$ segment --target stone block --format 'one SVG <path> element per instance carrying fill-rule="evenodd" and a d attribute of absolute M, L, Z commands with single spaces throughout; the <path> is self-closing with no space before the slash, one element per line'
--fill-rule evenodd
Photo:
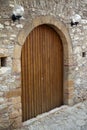
<path fill-rule="evenodd" d="M 20 73 L 21 71 L 21 63 L 20 59 L 13 59 L 13 64 L 12 69 L 13 73 Z"/>
<path fill-rule="evenodd" d="M 0 48 L 0 57 L 8 57 L 8 49 L 2 48 Z"/>
<path fill-rule="evenodd" d="M 21 103 L 21 96 L 17 96 L 19 97 L 15 97 L 9 98 L 9 102 L 14 105 L 18 103 Z"/>
<path fill-rule="evenodd" d="M 0 92 L 0 97 L 3 97 L 4 93 L 2 92 Z"/>
<path fill-rule="evenodd" d="M 20 115 L 19 117 L 14 119 L 13 128 L 17 128 L 21 126 L 22 124 L 22 117 Z"/>
<path fill-rule="evenodd" d="M 14 105 L 14 109 L 21 109 L 22 105 L 21 103 L 18 103 Z"/>
<path fill-rule="evenodd" d="M 73 99 L 69 99 L 68 101 L 68 105 L 72 105 L 70 106 L 74 105 L 74 103 Z"/>
<path fill-rule="evenodd" d="M 21 46 L 17 44 L 16 46 L 15 44 L 13 57 L 15 59 L 21 59 L 21 52 L 22 46 Z"/>
<path fill-rule="evenodd" d="M 74 81 L 72 80 L 67 81 L 65 82 L 65 86 L 68 86 L 69 88 L 74 86 Z"/>
<path fill-rule="evenodd" d="M 0 105 L 3 104 L 4 104 L 5 100 L 4 98 L 0 97 Z"/>
<path fill-rule="evenodd" d="M 0 70 L 0 75 L 4 75 L 5 73 L 5 75 L 9 73 L 10 71 L 11 73 L 11 68 L 9 67 L 1 67 Z"/>
<path fill-rule="evenodd" d="M 5 92 L 9 91 L 9 87 L 4 85 L 2 85 L 4 86 L 0 85 L 0 92 Z"/>
<path fill-rule="evenodd" d="M 5 94 L 5 97 L 8 98 L 16 97 L 21 96 L 21 89 L 19 88 L 20 89 L 11 90 Z"/>
<path fill-rule="evenodd" d="M 9 0 L 4 0 L 6 1 L 0 0 L 0 6 L 8 6 L 9 4 Z"/>
<path fill-rule="evenodd" d="M 21 114 L 19 111 L 14 111 L 11 113 L 10 114 L 9 118 L 12 119 L 19 117 Z"/>

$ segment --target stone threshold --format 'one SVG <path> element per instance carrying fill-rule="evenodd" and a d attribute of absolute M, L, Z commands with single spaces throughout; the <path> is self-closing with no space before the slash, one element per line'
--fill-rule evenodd
<path fill-rule="evenodd" d="M 59 111 L 61 112 L 67 109 L 69 106 L 65 105 L 60 106 L 62 107 L 57 107 L 47 112 L 41 114 L 33 118 L 26 121 L 22 123 L 22 126 L 28 126 L 34 123 L 35 122 L 40 120 L 41 119 L 46 117 Z"/>

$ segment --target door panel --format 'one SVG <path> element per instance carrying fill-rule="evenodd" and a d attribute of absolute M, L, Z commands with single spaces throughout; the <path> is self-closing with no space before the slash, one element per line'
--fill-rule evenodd
<path fill-rule="evenodd" d="M 40 25 L 33 30 L 26 39 L 24 44 L 22 48 L 21 63 L 21 74 L 22 94 L 22 111 L 23 121 L 27 120 L 36 116 L 39 114 L 46 112 L 50 110 L 63 104 L 63 49 L 61 40 L 59 36 L 55 30 L 49 26 L 47 25 Z"/>

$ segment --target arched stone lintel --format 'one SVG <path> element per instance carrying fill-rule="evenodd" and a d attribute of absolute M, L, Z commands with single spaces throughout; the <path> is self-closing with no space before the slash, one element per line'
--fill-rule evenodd
<path fill-rule="evenodd" d="M 64 45 L 67 45 L 68 42 L 68 49 L 70 53 L 72 53 L 72 49 L 70 36 L 69 35 L 68 30 L 64 24 L 65 23 L 61 22 L 56 18 L 52 16 L 41 16 L 34 18 L 31 22 L 27 22 L 23 29 L 22 30 L 19 34 L 18 37 L 18 43 L 21 45 L 23 45 L 26 39 L 26 38 L 33 29 L 38 26 L 42 24 L 47 24 L 52 25 L 55 30 L 57 31 L 60 36 L 62 40 L 63 42 L 64 40 Z"/>

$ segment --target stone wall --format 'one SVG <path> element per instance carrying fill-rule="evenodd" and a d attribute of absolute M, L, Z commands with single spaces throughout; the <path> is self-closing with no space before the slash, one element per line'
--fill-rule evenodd
<path fill-rule="evenodd" d="M 71 86 L 71 95 L 74 95 L 67 98 L 72 98 L 74 104 L 87 99 L 87 86 L 86 88 L 87 80 L 87 69 L 86 65 L 87 61 L 87 14 L 87 1 L 85 0 L 81 1 L 81 0 L 52 0 L 17 0 L 17 3 L 23 5 L 25 9 L 24 19 L 21 20 L 20 23 L 18 21 L 14 23 L 13 23 L 11 19 L 12 11 L 14 4 L 13 0 L 9 0 L 8 3 L 6 1 L 3 5 L 3 1 L 0 1 L 0 52 L 0 81 L 0 128 L 10 126 L 12 123 L 16 128 L 21 121 L 21 96 L 20 73 L 16 72 L 14 74 L 12 70 L 14 58 L 14 48 L 17 43 L 18 45 L 18 35 L 21 31 L 26 23 L 30 22 L 35 18 L 39 16 L 45 16 L 47 15 L 55 17 L 59 20 L 65 24 L 69 32 L 71 38 L 73 51 L 72 54 L 73 59 L 73 63 L 69 64 L 70 66 L 70 71 L 68 72 L 70 80 L 71 79 L 73 79 L 73 81 L 74 82 L 70 81 L 66 84 Z M 82 19 L 79 25 L 71 27 L 70 24 L 70 16 L 71 16 L 76 13 L 80 15 L 81 15 Z M 74 84 L 74 90 L 72 93 L 72 87 Z"/>

